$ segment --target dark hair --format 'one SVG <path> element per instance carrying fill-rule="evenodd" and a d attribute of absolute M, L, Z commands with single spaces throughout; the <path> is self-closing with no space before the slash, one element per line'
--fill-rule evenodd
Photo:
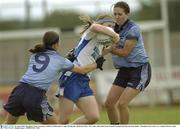
<path fill-rule="evenodd" d="M 126 14 L 130 13 L 130 9 L 129 5 L 125 2 L 124 1 L 120 1 L 114 4 L 114 8 L 119 7 L 123 9 L 125 13 Z"/>
<path fill-rule="evenodd" d="M 35 48 L 28 50 L 32 53 L 44 52 L 47 51 L 48 49 L 52 49 L 52 45 L 59 42 L 59 36 L 56 32 L 52 31 L 49 31 L 45 33 L 42 39 L 43 44 L 42 42 L 42 44 L 38 44 L 33 47 Z"/>

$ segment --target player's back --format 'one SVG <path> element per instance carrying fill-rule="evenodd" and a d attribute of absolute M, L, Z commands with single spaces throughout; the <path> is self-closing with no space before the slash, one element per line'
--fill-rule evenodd
<path fill-rule="evenodd" d="M 59 78 L 59 74 L 64 70 L 70 70 L 73 66 L 73 64 L 69 61 L 61 56 L 60 55 L 60 54 L 55 51 L 51 50 L 47 50 L 49 51 L 37 53 L 32 55 L 30 59 L 28 68 L 26 72 L 22 77 L 20 81 L 20 82 L 24 82 L 34 86 L 42 89 L 47 90 L 49 87 L 58 76 Z"/>

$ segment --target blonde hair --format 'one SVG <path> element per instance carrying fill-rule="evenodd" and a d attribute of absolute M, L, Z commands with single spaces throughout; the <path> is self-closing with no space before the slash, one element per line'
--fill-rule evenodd
<path fill-rule="evenodd" d="M 109 14 L 105 14 L 103 15 L 99 15 L 96 20 L 97 23 L 102 24 L 108 22 L 114 22 L 115 24 L 115 21 L 112 16 L 108 15 Z"/>
<path fill-rule="evenodd" d="M 82 15 L 78 17 L 80 18 L 79 19 L 85 24 L 83 28 L 83 31 L 79 34 L 82 34 L 95 22 L 91 19 L 92 18 L 86 15 Z"/>
<path fill-rule="evenodd" d="M 108 22 L 114 22 L 115 23 L 114 19 L 109 15 L 105 14 L 103 15 L 99 15 L 94 22 L 91 18 L 92 17 L 86 16 L 88 15 L 83 15 L 79 16 L 79 18 L 84 24 L 85 22 L 84 28 L 82 32 L 79 34 L 82 34 L 94 23 L 102 24 Z"/>

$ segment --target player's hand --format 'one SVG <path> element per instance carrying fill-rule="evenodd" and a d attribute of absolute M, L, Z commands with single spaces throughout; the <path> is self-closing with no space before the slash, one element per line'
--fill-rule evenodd
<path fill-rule="evenodd" d="M 104 46 L 103 52 L 104 51 L 108 52 L 107 53 L 107 54 L 111 52 L 113 49 L 114 45 L 112 44 L 110 45 Z"/>
<path fill-rule="evenodd" d="M 75 48 L 74 48 L 68 52 L 66 56 L 66 58 L 72 62 L 76 59 L 74 52 L 75 52 Z"/>
<path fill-rule="evenodd" d="M 102 66 L 103 67 L 104 60 L 105 61 L 104 57 L 100 56 L 102 57 L 100 57 L 96 60 L 97 68 L 100 68 L 98 69 L 103 70 Z"/>
<path fill-rule="evenodd" d="M 119 42 L 120 38 L 119 34 L 116 33 L 112 39 L 112 44 L 117 44 Z"/>

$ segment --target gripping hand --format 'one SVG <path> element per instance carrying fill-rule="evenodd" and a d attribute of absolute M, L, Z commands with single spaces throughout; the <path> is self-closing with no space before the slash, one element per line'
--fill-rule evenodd
<path fill-rule="evenodd" d="M 75 52 L 75 48 L 74 48 L 68 52 L 66 56 L 66 58 L 72 62 L 76 59 L 74 52 Z"/>
<path fill-rule="evenodd" d="M 98 69 L 103 70 L 102 66 L 103 67 L 104 60 L 105 61 L 104 57 L 100 56 L 102 57 L 100 57 L 96 60 L 97 68 L 100 68 Z"/>

